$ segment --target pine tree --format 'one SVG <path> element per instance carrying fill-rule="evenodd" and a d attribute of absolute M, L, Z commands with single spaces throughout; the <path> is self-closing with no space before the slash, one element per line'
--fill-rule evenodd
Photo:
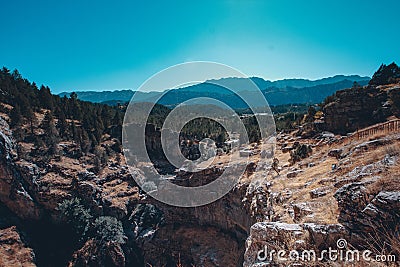
<path fill-rule="evenodd" d="M 11 127 L 19 126 L 22 121 L 22 117 L 21 112 L 19 105 L 15 105 L 13 109 L 11 110 L 10 114 L 10 118 L 11 122 L 10 123 Z"/>
<path fill-rule="evenodd" d="M 104 105 L 101 111 L 101 119 L 103 123 L 104 127 L 104 128 L 108 128 L 110 125 L 111 121 L 111 117 L 110 110 L 109 106 L 105 105 L 105 107 Z"/>
<path fill-rule="evenodd" d="M 69 109 L 71 113 L 72 117 L 72 118 L 77 120 L 82 121 L 83 114 L 80 103 L 79 103 L 77 95 L 74 91 L 73 93 L 71 93 L 69 101 Z"/>
<path fill-rule="evenodd" d="M 118 110 L 115 113 L 114 118 L 112 120 L 112 125 L 119 126 L 117 125 L 122 125 L 122 120 L 123 122 L 121 114 Z"/>
<path fill-rule="evenodd" d="M 44 138 L 45 142 L 48 147 L 48 152 L 51 156 L 57 153 L 57 146 L 59 139 L 59 134 L 55 126 L 55 124 L 53 116 L 50 110 L 49 112 L 47 112 L 43 120 L 41 125 L 44 131 Z"/>
<path fill-rule="evenodd" d="M 72 138 L 75 142 L 76 140 L 78 135 L 77 130 L 77 128 L 74 120 L 73 120 L 70 125 L 70 132 L 72 136 Z"/>
<path fill-rule="evenodd" d="M 38 95 L 40 103 L 41 103 L 42 107 L 46 109 L 53 110 L 54 108 L 54 102 L 49 88 L 42 85 L 39 91 L 39 95 Z"/>
<path fill-rule="evenodd" d="M 68 137 L 68 133 L 67 132 L 68 126 L 64 112 L 61 109 L 59 112 L 58 118 L 57 127 L 59 131 L 59 134 L 61 138 Z"/>
<path fill-rule="evenodd" d="M 47 111 L 49 112 L 46 112 L 45 116 L 41 124 L 41 126 L 45 132 L 46 135 L 53 136 L 57 136 L 59 135 L 57 130 L 55 126 L 55 123 L 53 115 L 51 111 Z"/>
<path fill-rule="evenodd" d="M 91 142 L 90 142 L 88 134 L 86 130 L 84 129 L 82 129 L 82 135 L 80 144 L 81 150 L 85 153 L 86 153 L 90 150 L 91 146 Z"/>
<path fill-rule="evenodd" d="M 25 108 L 26 112 L 25 115 L 28 120 L 30 128 L 30 132 L 33 137 L 34 133 L 34 124 L 36 121 L 36 117 L 30 105 L 29 105 Z"/>

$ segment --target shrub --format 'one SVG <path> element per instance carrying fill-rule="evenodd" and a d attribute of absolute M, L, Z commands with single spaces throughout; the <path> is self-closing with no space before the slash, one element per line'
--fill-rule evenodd
<path fill-rule="evenodd" d="M 92 220 L 92 215 L 90 214 L 90 210 L 84 207 L 81 203 L 80 198 L 73 198 L 69 200 L 65 200 L 59 204 L 58 209 L 60 212 L 60 219 L 65 222 L 72 226 L 77 234 L 82 237 L 86 235 L 91 218 Z"/>
<path fill-rule="evenodd" d="M 123 227 L 121 222 L 115 218 L 110 216 L 100 216 L 93 222 L 92 228 L 95 240 L 99 242 L 100 244 L 104 245 L 108 242 L 115 242 L 121 244 L 125 243 L 125 237 Z"/>
<path fill-rule="evenodd" d="M 312 149 L 310 145 L 295 143 L 294 148 L 290 153 L 291 158 L 290 159 L 291 164 L 293 164 L 301 160 L 302 159 L 309 157 L 312 153 Z"/>

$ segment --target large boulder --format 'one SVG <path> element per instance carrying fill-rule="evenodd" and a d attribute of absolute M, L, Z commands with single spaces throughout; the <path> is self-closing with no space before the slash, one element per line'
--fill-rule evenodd
<path fill-rule="evenodd" d="M 342 225 L 338 224 L 333 224 L 321 225 L 312 223 L 304 224 L 291 224 L 276 222 L 261 222 L 253 225 L 250 231 L 250 235 L 246 241 L 246 248 L 243 267 L 278 266 L 303 266 L 304 262 L 288 261 L 280 262 L 276 255 L 279 250 L 286 251 L 284 257 L 289 258 L 289 253 L 295 251 L 314 250 L 316 253 L 325 249 L 337 247 L 337 239 L 348 239 L 348 233 Z M 270 257 L 271 250 L 275 250 L 275 257 Z"/>
<path fill-rule="evenodd" d="M 391 245 L 391 240 L 398 240 L 399 236 L 398 230 L 400 226 L 400 191 L 381 191 L 375 194 L 370 193 L 367 187 L 375 181 L 370 179 L 365 181 L 347 184 L 340 188 L 334 195 L 337 200 L 340 213 L 338 220 L 344 225 L 351 235 L 352 243 L 362 246 L 370 246 L 370 244 L 378 244 L 376 245 L 386 244 Z"/>

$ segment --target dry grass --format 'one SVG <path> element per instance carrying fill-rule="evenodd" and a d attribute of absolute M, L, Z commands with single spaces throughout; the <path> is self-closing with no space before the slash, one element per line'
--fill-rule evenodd
<path fill-rule="evenodd" d="M 373 255 L 383 255 L 387 256 L 390 255 L 395 256 L 397 262 L 387 262 L 386 266 L 397 266 L 398 261 L 400 256 L 400 243 L 399 234 L 400 230 L 398 226 L 396 227 L 395 231 L 389 230 L 383 225 L 381 225 L 373 230 L 374 232 L 366 234 L 364 240 L 366 241 L 367 249 L 372 251 Z M 383 266 L 385 265 L 380 265 Z"/>
<path fill-rule="evenodd" d="M 288 203 L 297 203 L 304 202 L 308 203 L 313 212 L 313 217 L 305 217 L 299 221 L 302 222 L 327 223 L 337 223 L 338 210 L 336 201 L 333 196 L 334 190 L 333 190 L 326 195 L 318 198 L 312 199 L 310 195 L 310 191 L 325 186 L 318 183 L 325 178 L 332 178 L 331 169 L 333 164 L 338 164 L 338 160 L 335 158 L 325 156 L 331 148 L 327 146 L 322 146 L 317 149 L 314 149 L 313 158 L 308 158 L 301 161 L 294 166 L 304 165 L 306 166 L 311 162 L 315 164 L 315 166 L 301 168 L 302 172 L 293 178 L 287 178 L 286 176 L 289 171 L 287 167 L 283 169 L 280 176 L 276 176 L 273 180 L 272 192 L 281 192 L 285 190 L 290 190 L 292 193 L 292 197 L 287 201 L 285 206 L 279 205 L 275 205 L 274 209 L 276 213 L 280 215 L 280 219 L 287 222 L 294 222 L 286 211 Z M 276 154 L 280 162 L 281 166 L 285 164 L 289 157 L 289 153 L 283 153 L 278 150 Z"/>
<path fill-rule="evenodd" d="M 274 209 L 276 213 L 280 215 L 280 220 L 292 223 L 293 221 L 287 211 L 291 203 L 295 203 L 306 202 L 311 208 L 313 212 L 313 217 L 305 217 L 299 222 L 337 223 L 338 211 L 337 201 L 333 196 L 336 189 L 333 185 L 340 177 L 344 177 L 356 167 L 363 166 L 380 161 L 387 156 L 396 156 L 400 155 L 400 141 L 395 139 L 391 144 L 380 146 L 370 146 L 368 150 L 355 152 L 341 160 L 326 156 L 331 149 L 342 149 L 346 152 L 351 151 L 356 146 L 365 142 L 383 138 L 382 134 L 377 134 L 364 139 L 354 139 L 346 144 L 338 143 L 329 146 L 324 145 L 314 148 L 312 158 L 303 159 L 292 167 L 297 167 L 303 171 L 294 178 L 286 178 L 289 168 L 283 168 L 279 176 L 274 174 L 270 179 L 273 183 L 271 190 L 274 192 L 282 192 L 289 189 L 292 193 L 292 197 L 281 204 L 275 205 Z M 390 168 L 382 167 L 381 179 L 375 183 L 370 185 L 371 192 L 378 192 L 382 190 L 400 190 L 400 167 L 396 165 Z M 310 191 L 324 186 L 331 187 L 331 192 L 324 196 L 312 199 L 310 195 Z M 280 162 L 280 167 L 286 164 L 290 153 L 283 153 L 278 149 L 276 155 Z M 332 164 L 336 164 L 340 167 L 332 172 Z M 310 161 L 316 165 L 312 167 L 307 166 Z M 324 179 L 324 183 L 319 182 Z M 299 168 L 301 165 L 306 167 Z M 332 181 L 328 180 L 332 177 Z"/>
<path fill-rule="evenodd" d="M 368 186 L 368 193 L 374 195 L 378 194 L 381 191 L 400 191 L 400 164 L 397 164 L 389 169 L 379 180 L 373 183 Z"/>
<path fill-rule="evenodd" d="M 400 146 L 397 144 L 392 144 L 385 147 L 385 153 L 391 156 L 396 156 L 400 155 Z"/>

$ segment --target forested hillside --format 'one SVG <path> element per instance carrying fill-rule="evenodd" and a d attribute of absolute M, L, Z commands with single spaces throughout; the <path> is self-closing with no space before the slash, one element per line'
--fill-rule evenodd
<path fill-rule="evenodd" d="M 114 150 L 119 151 L 119 140 L 120 133 L 114 129 L 122 124 L 123 112 L 116 107 L 88 102 L 78 100 L 76 94 L 71 94 L 70 98 L 52 95 L 49 87 L 43 85 L 39 87 L 33 82 L 31 82 L 21 76 L 17 70 L 11 72 L 6 68 L 3 67 L 0 72 L 0 92 L 1 112 L 9 115 L 9 123 L 14 132 L 14 136 L 20 141 L 33 142 L 36 148 L 36 152 L 48 158 L 50 158 L 58 153 L 56 144 L 62 141 L 75 141 L 79 146 L 79 153 L 94 152 L 101 141 L 102 135 L 107 134 L 115 138 L 117 145 L 112 147 Z"/>

